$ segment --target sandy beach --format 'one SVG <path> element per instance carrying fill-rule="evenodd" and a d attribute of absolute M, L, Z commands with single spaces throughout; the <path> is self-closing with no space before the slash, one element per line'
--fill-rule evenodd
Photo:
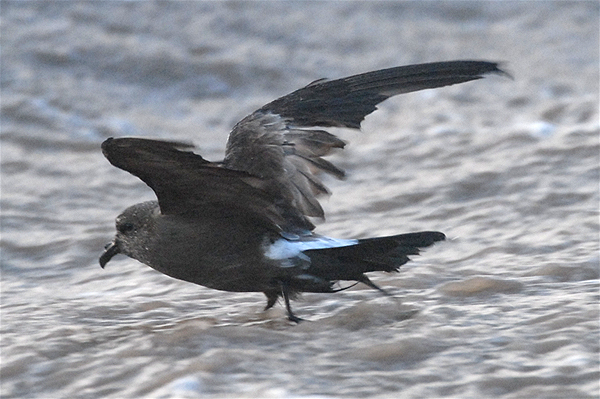
<path fill-rule="evenodd" d="M 600 398 L 600 238 L 599 5 L 597 1 L 493 1 L 457 2 L 347 1 L 299 2 L 174 1 L 110 2 L 1 1 L 1 188 L 0 397 L 5 398 L 312 398 Z M 361 238 L 424 230 L 441 230 L 449 238 L 402 267 L 400 274 L 374 273 L 371 279 L 395 295 L 390 299 L 362 285 L 337 294 L 305 294 L 293 306 L 308 321 L 297 326 L 287 321 L 281 303 L 265 313 L 263 294 L 221 292 L 171 279 L 131 259 L 117 256 L 103 271 L 97 260 L 114 233 L 114 218 L 129 205 L 154 198 L 153 192 L 136 178 L 108 164 L 99 147 L 107 137 L 145 137 L 192 142 L 203 158 L 221 160 L 228 134 L 235 123 L 264 104 L 320 78 L 336 78 L 393 66 L 458 59 L 496 60 L 514 79 L 494 75 L 474 82 L 399 96 L 382 103 L 363 123 L 361 131 L 331 129 L 349 145 L 328 159 L 348 172 L 345 181 L 324 178 L 333 195 L 322 200 L 327 222 L 319 222 L 316 232 L 338 238 Z"/>

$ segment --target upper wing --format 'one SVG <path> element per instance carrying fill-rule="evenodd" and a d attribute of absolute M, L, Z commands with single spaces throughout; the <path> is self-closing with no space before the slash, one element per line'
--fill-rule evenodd
<path fill-rule="evenodd" d="M 336 148 L 343 148 L 345 143 L 326 131 L 306 128 L 317 126 L 332 126 L 359 129 L 363 118 L 375 110 L 377 104 L 394 95 L 481 79 L 485 73 L 505 74 L 496 63 L 477 61 L 453 61 L 405 66 L 365 73 L 331 81 L 317 80 L 307 86 L 269 103 L 242 120 L 233 129 L 228 140 L 224 164 L 228 168 L 245 171 L 253 175 L 269 180 L 292 201 L 291 205 L 307 216 L 323 217 L 324 213 L 316 197 L 329 191 L 316 176 L 320 172 L 327 172 L 339 178 L 344 177 L 344 172 L 322 158 Z"/>
<path fill-rule="evenodd" d="M 189 151 L 182 151 L 193 147 L 188 144 L 136 138 L 108 138 L 102 145 L 102 152 L 112 165 L 129 172 L 138 177 L 154 190 L 156 194 L 162 214 L 181 214 L 205 216 L 224 216 L 250 218 L 267 225 L 274 229 L 305 228 L 309 229 L 313 227 L 298 210 L 289 206 L 290 201 L 280 197 L 281 193 L 269 188 L 268 182 L 243 171 L 230 170 L 208 161 Z"/>

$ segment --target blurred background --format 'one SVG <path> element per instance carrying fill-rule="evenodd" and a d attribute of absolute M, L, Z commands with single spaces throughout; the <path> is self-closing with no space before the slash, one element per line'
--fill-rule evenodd
<path fill-rule="evenodd" d="M 598 398 L 599 392 L 599 104 L 599 6 L 597 1 L 424 1 L 255 1 L 35 2 L 1 1 L 1 325 L 1 397 L 6 398 L 190 398 L 263 397 L 280 398 L 390 397 L 521 398 Z M 320 78 L 335 78 L 399 65 L 456 59 L 498 60 L 514 79 L 491 76 L 479 81 L 396 97 L 385 102 L 362 124 L 362 131 L 331 130 L 350 144 L 329 159 L 349 172 L 346 181 L 325 180 L 333 195 L 322 200 L 328 222 L 318 224 L 317 232 L 340 238 L 376 236 L 424 229 L 445 231 L 449 240 L 425 251 L 397 275 L 376 274 L 372 279 L 395 294 L 394 300 L 360 286 L 334 295 L 307 294 L 293 304 L 297 314 L 311 321 L 296 326 L 286 322 L 282 305 L 263 313 L 263 294 L 219 292 L 168 278 L 128 258 L 116 258 L 102 271 L 96 260 L 114 233 L 114 218 L 129 205 L 154 198 L 152 191 L 136 178 L 111 166 L 101 154 L 100 143 L 108 137 L 136 136 L 191 141 L 207 160 L 221 159 L 229 131 L 237 121 L 264 104 Z"/>

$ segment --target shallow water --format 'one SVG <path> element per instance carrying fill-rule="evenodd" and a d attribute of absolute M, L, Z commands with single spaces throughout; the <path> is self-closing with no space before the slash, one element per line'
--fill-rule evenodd
<path fill-rule="evenodd" d="M 1 394 L 3 398 L 187 398 L 266 397 L 277 398 L 392 397 L 421 398 L 599 398 L 599 195 L 598 2 L 488 2 L 467 3 L 369 2 L 282 3 L 193 2 L 6 2 L 2 2 L 2 189 Z M 350 145 L 331 159 L 349 172 L 346 181 L 326 180 L 334 195 L 322 201 L 328 218 L 316 231 L 339 238 L 366 237 L 427 229 L 444 231 L 450 239 L 425 251 L 397 275 L 376 274 L 372 279 L 395 294 L 394 300 L 361 286 L 333 295 L 307 294 L 293 304 L 297 314 L 310 320 L 297 326 L 287 323 L 281 305 L 263 313 L 264 295 L 218 292 L 165 277 L 132 260 L 117 257 L 102 271 L 96 260 L 113 233 L 113 218 L 130 204 L 153 198 L 153 192 L 135 178 L 109 165 L 98 146 L 108 136 L 139 136 L 193 141 L 202 155 L 214 161 L 222 156 L 227 133 L 236 121 L 263 104 L 321 77 L 336 77 L 403 64 L 464 58 L 500 60 L 516 80 L 494 77 L 462 85 L 401 96 L 385 102 L 363 124 L 363 132 L 335 131 Z"/>

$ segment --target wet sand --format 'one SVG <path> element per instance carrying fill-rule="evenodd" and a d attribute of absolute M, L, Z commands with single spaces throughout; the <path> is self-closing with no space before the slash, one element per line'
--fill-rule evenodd
<path fill-rule="evenodd" d="M 397 398 L 599 398 L 599 114 L 598 2 L 2 2 L 1 24 L 1 220 L 1 397 L 6 398 Z M 207 160 L 221 159 L 229 130 L 238 120 L 264 104 L 322 77 L 335 78 L 392 66 L 456 59 L 500 60 L 515 80 L 494 76 L 468 84 L 404 95 L 387 101 L 363 123 L 362 132 L 334 130 L 349 146 L 329 159 L 347 170 L 347 180 L 325 179 L 334 195 L 322 201 L 328 220 L 317 227 L 319 233 L 341 238 L 367 237 L 421 230 L 443 230 L 449 239 L 416 257 L 397 274 L 376 274 L 372 279 L 396 295 L 393 300 L 363 286 L 333 295 L 307 294 L 293 304 L 297 313 L 311 321 L 296 326 L 286 322 L 282 305 L 263 313 L 264 295 L 219 292 L 168 278 L 132 260 L 117 257 L 102 271 L 96 259 L 113 234 L 114 217 L 131 204 L 154 198 L 152 191 L 137 179 L 111 166 L 100 153 L 100 143 L 107 137 L 135 136 L 192 141 Z"/>

